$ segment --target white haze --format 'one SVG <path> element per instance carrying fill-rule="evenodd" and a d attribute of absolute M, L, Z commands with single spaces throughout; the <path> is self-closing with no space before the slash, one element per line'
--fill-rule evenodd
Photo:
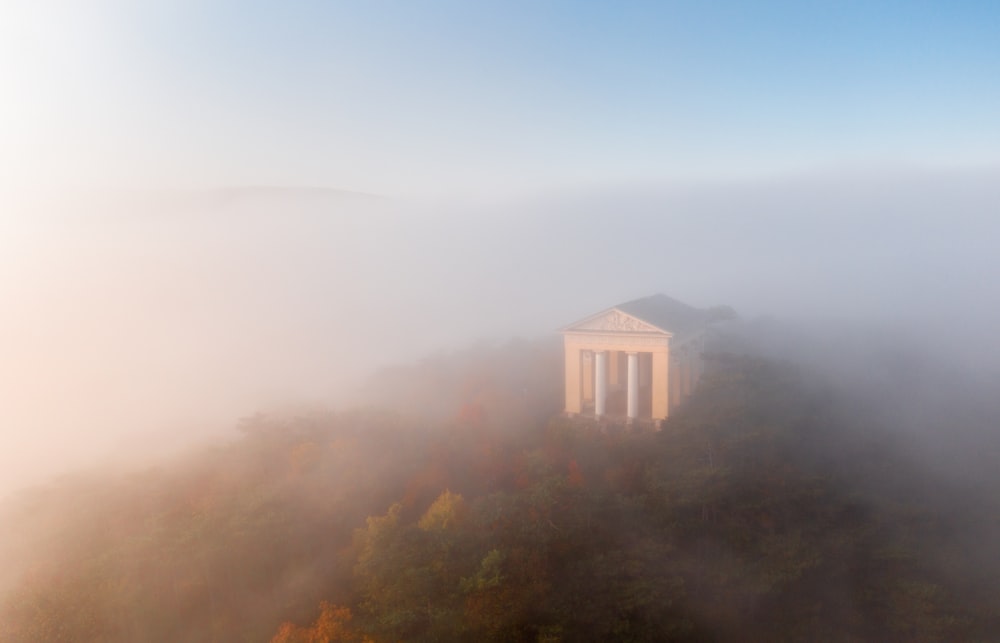
<path fill-rule="evenodd" d="M 120 462 L 145 462 L 179 447 L 226 434 L 240 417 L 260 411 L 304 405 L 343 406 L 374 369 L 486 338 L 545 335 L 591 311 L 659 291 L 698 306 L 730 304 L 745 317 L 768 315 L 789 319 L 829 319 L 877 324 L 959 364 L 995 375 L 999 344 L 992 335 L 1000 320 L 1000 262 L 994 248 L 1000 229 L 1000 175 L 993 173 L 868 172 L 735 184 L 640 186 L 509 201 L 501 205 L 409 203 L 325 190 L 251 189 L 177 193 L 92 194 L 12 201 L 0 224 L 0 494 L 70 469 Z"/>

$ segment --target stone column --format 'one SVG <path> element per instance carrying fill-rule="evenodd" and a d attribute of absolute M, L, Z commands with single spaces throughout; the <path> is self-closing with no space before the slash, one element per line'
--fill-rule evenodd
<path fill-rule="evenodd" d="M 607 365 L 607 351 L 595 351 L 595 415 L 602 416 L 606 414 L 607 381 L 608 372 Z"/>
<path fill-rule="evenodd" d="M 627 355 L 627 418 L 634 419 L 638 417 L 639 401 L 639 388 L 638 365 L 639 365 L 638 354 L 630 351 Z"/>

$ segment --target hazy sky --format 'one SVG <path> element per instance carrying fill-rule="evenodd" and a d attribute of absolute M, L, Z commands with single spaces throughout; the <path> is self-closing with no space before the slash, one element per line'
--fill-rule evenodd
<path fill-rule="evenodd" d="M 1000 4 L 994 1 L 682 2 L 406 2 L 110 1 L 2 0 L 0 7 L 0 182 L 10 187 L 180 187 L 259 184 L 312 185 L 393 195 L 507 194 L 625 183 L 774 176 L 817 170 L 889 166 L 986 167 L 1000 163 Z"/>
<path fill-rule="evenodd" d="M 374 368 L 489 338 L 544 335 L 594 310 L 659 291 L 699 306 L 731 304 L 744 315 L 816 315 L 923 325 L 922 335 L 999 360 L 1000 281 L 1000 2 L 484 2 L 296 2 L 0 0 L 0 491 L 135 445 L 226 430 L 245 413 L 296 403 L 340 403 Z M 395 197 L 381 200 L 305 190 L 157 191 L 222 186 L 315 186 Z"/>

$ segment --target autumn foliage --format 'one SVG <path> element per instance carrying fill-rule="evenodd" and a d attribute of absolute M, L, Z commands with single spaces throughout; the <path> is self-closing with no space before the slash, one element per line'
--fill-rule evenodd
<path fill-rule="evenodd" d="M 345 607 L 335 606 L 325 601 L 320 604 L 320 614 L 314 623 L 308 627 L 300 627 L 288 622 L 281 624 L 277 634 L 271 639 L 271 643 L 367 643 L 370 639 L 361 635 L 351 628 L 350 622 L 352 618 L 351 610 Z"/>
<path fill-rule="evenodd" d="M 511 363 L 552 364 L 547 347 L 517 345 L 501 376 L 485 377 L 491 356 L 486 354 L 473 384 L 448 393 L 456 406 L 436 419 L 381 409 L 291 417 L 255 416 L 242 422 L 239 439 L 161 468 L 123 476 L 79 476 L 23 493 L 3 507 L 0 544 L 12 567 L 0 594 L 0 641 L 269 641 L 279 643 L 426 641 L 987 640 L 1000 628 L 996 567 L 979 545 L 999 537 L 995 489 L 937 478 L 900 446 L 897 435 L 852 412 L 854 401 L 794 367 L 758 359 L 720 356 L 704 386 L 658 434 L 552 415 L 551 401 L 522 394 L 534 371 L 519 380 Z M 423 381 L 460 382 L 463 366 L 451 365 Z M 469 403 L 483 403 L 487 413 L 469 413 Z"/>

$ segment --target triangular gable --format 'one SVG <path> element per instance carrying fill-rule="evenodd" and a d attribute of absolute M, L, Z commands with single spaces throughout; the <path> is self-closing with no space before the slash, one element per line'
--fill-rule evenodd
<path fill-rule="evenodd" d="M 665 329 L 659 328 L 636 317 L 623 312 L 615 307 L 592 316 L 562 329 L 565 332 L 581 331 L 624 332 L 632 332 L 653 333 L 670 335 L 671 333 Z"/>

